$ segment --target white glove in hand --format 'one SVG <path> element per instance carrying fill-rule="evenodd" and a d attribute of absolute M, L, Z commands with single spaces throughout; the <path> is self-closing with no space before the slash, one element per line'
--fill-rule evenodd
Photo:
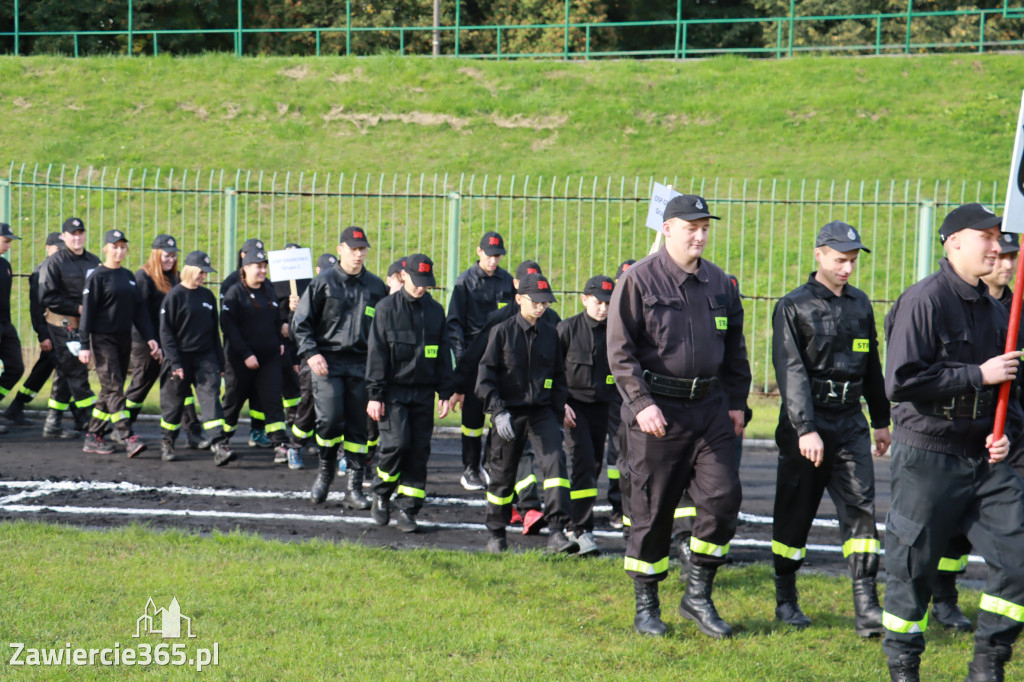
<path fill-rule="evenodd" d="M 493 417 L 493 422 L 499 436 L 506 441 L 512 442 L 515 438 L 515 432 L 512 426 L 511 417 L 508 411 L 503 411 Z"/>

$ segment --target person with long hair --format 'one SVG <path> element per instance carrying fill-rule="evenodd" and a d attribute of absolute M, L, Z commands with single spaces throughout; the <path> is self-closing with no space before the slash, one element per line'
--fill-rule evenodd
<path fill-rule="evenodd" d="M 218 332 L 217 298 L 203 285 L 208 274 L 214 272 L 208 255 L 201 251 L 193 251 L 186 256 L 179 283 L 168 292 L 160 311 L 160 343 L 165 356 L 161 369 L 161 425 L 163 432 L 161 455 L 164 461 L 176 460 L 174 442 L 180 429 L 185 398 L 195 389 L 200 408 L 206 420 L 203 424 L 205 436 L 211 443 L 215 466 L 224 466 L 235 458 L 227 444 L 220 394 L 220 382 L 224 364 L 223 350 Z"/>
<path fill-rule="evenodd" d="M 160 234 L 154 240 L 146 263 L 135 272 L 135 280 L 154 330 L 159 330 L 159 314 L 165 295 L 179 282 L 178 259 L 179 248 L 174 237 L 167 234 Z M 132 344 L 129 371 L 133 377 L 125 393 L 127 409 L 132 423 L 137 419 L 145 399 L 160 376 L 160 363 L 152 356 L 145 341 L 136 329 L 132 335 Z M 194 398 L 190 395 L 185 400 L 183 423 L 190 447 L 197 447 L 200 443 L 199 434 L 201 430 L 194 407 Z"/>
<path fill-rule="evenodd" d="M 229 438 L 236 428 L 242 405 L 254 394 L 265 408 L 265 431 L 275 449 L 276 461 L 286 461 L 292 469 L 303 468 L 298 449 L 290 446 L 287 436 L 281 392 L 281 359 L 284 348 L 279 323 L 279 305 L 273 288 L 267 280 L 267 256 L 264 250 L 252 250 L 243 257 L 239 280 L 223 295 L 220 321 L 226 343 L 225 366 L 224 428 Z"/>
<path fill-rule="evenodd" d="M 121 266 L 128 253 L 127 236 L 117 228 L 105 232 L 102 250 L 104 260 L 85 281 L 80 329 L 81 348 L 78 355 L 79 361 L 86 366 L 93 358 L 101 389 L 94 407 L 82 451 L 103 454 L 113 454 L 113 445 L 104 441 L 104 435 L 112 429 L 117 431 L 119 438 L 124 444 L 128 457 L 134 457 L 146 449 L 146 445 L 132 430 L 126 405 L 124 385 L 131 352 L 131 327 L 135 329 L 146 342 L 152 357 L 159 361 L 162 355 L 135 280 L 131 273 Z"/>

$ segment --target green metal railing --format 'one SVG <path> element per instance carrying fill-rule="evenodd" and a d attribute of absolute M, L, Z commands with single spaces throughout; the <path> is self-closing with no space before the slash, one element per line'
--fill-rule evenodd
<path fill-rule="evenodd" d="M 999 208 L 1003 192 L 997 183 L 848 182 L 657 178 L 617 178 L 415 175 L 362 175 L 342 173 L 285 173 L 120 169 L 11 165 L 0 185 L 0 217 L 24 238 L 10 253 L 17 278 L 13 292 L 14 320 L 27 347 L 35 344 L 28 320 L 26 277 L 44 256 L 44 237 L 70 215 L 82 218 L 87 228 L 87 249 L 98 251 L 103 230 L 118 227 L 130 238 L 129 265 L 136 268 L 147 257 L 152 239 L 164 231 L 177 237 L 185 250 L 204 249 L 214 258 L 218 281 L 235 267 L 236 246 L 245 238 L 260 236 L 272 251 L 294 241 L 313 250 L 313 256 L 335 251 L 340 230 L 353 223 L 367 228 L 373 246 L 367 266 L 379 274 L 400 256 L 422 251 L 435 259 L 441 290 L 449 289 L 458 273 L 473 264 L 479 235 L 492 228 L 503 234 L 509 250 L 503 265 L 511 269 L 523 259 L 537 259 L 560 295 L 555 309 L 564 317 L 581 311 L 578 294 L 587 278 L 598 273 L 613 275 L 623 259 L 644 257 L 656 233 L 644 226 L 654 180 L 705 196 L 722 220 L 714 224 L 706 257 L 738 277 L 745 304 L 747 340 L 757 391 L 775 390 L 770 360 L 771 312 L 778 298 L 805 281 L 813 267 L 813 238 L 822 225 L 837 218 L 858 226 L 871 253 L 862 255 L 852 281 L 873 299 L 878 326 L 899 292 L 935 267 L 938 224 L 952 207 L 972 200 Z"/>
<path fill-rule="evenodd" d="M 500 25 L 461 25 L 461 2 L 455 2 L 454 24 L 438 26 L 366 26 L 353 19 L 352 0 L 346 0 L 344 25 L 324 27 L 245 27 L 242 4 L 239 0 L 235 25 L 230 28 L 140 30 L 135 24 L 133 2 L 128 0 L 125 28 L 104 30 L 20 31 L 19 0 L 13 0 L 13 31 L 0 32 L 0 37 L 13 38 L 13 54 L 21 55 L 21 43 L 24 38 L 69 36 L 72 40 L 71 53 L 76 57 L 80 55 L 79 42 L 82 37 L 125 38 L 121 51 L 135 53 L 136 38 L 149 41 L 148 49 L 153 55 L 160 54 L 160 37 L 187 35 L 205 36 L 223 35 L 232 37 L 234 54 L 241 56 L 246 53 L 246 37 L 274 34 L 312 35 L 314 43 L 310 53 L 321 56 L 324 38 L 344 36 L 344 46 L 332 50 L 331 54 L 354 55 L 353 36 L 372 34 L 384 37 L 398 34 L 397 52 L 407 55 L 407 37 L 437 31 L 450 38 L 447 43 L 450 55 L 479 59 L 534 58 L 583 59 L 616 57 L 662 57 L 682 59 L 728 53 L 780 57 L 806 52 L 888 54 L 942 51 L 975 51 L 1017 49 L 1024 45 L 1024 37 L 994 38 L 987 34 L 994 22 L 1024 19 L 1024 7 L 1011 7 L 1008 0 L 998 9 L 964 9 L 945 11 L 919 11 L 913 9 L 913 0 L 907 0 L 906 12 L 802 16 L 796 15 L 795 3 L 791 1 L 789 15 L 770 17 L 683 19 L 683 0 L 677 0 L 675 19 L 645 21 L 584 23 L 571 21 L 571 0 L 564 0 L 565 18 L 561 23 L 508 24 Z M 805 23 L 840 23 L 849 21 L 874 25 L 873 40 L 856 44 L 800 44 L 796 37 Z M 592 33 L 608 29 L 622 32 L 663 27 L 674 31 L 673 44 L 636 50 L 602 49 L 593 45 Z M 743 25 L 761 27 L 765 36 L 775 35 L 773 44 L 710 48 L 692 44 L 692 30 L 711 27 L 725 29 Z M 913 28 L 947 18 L 961 18 L 976 26 L 976 39 L 915 40 Z M 520 31 L 542 31 L 562 36 L 562 49 L 548 52 L 510 52 L 502 49 L 510 34 Z M 469 32 L 493 35 L 496 50 L 486 53 L 467 53 L 463 48 L 463 35 Z M 572 39 L 582 36 L 582 47 L 574 47 Z M 900 34 L 904 37 L 897 42 L 884 37 Z M 376 54 L 381 48 L 376 43 L 369 51 Z"/>

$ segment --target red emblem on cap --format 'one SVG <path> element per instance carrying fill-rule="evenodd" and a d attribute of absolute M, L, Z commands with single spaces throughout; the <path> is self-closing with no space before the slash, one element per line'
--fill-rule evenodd
<path fill-rule="evenodd" d="M 501 242 L 499 237 L 490 237 L 489 240 L 489 245 L 500 245 Z"/>
<path fill-rule="evenodd" d="M 426 263 L 420 263 L 418 266 L 418 272 L 423 273 L 428 273 L 432 270 L 430 264 Z"/>
<path fill-rule="evenodd" d="M 631 264 L 623 264 L 622 268 L 623 272 L 627 271 L 631 266 Z"/>
<path fill-rule="evenodd" d="M 527 270 L 527 274 L 539 274 L 539 270 L 538 270 L 534 268 L 528 268 Z"/>
<path fill-rule="evenodd" d="M 356 238 L 364 238 L 364 233 L 358 230 L 354 230 L 352 235 Z"/>
<path fill-rule="evenodd" d="M 537 284 L 538 284 L 538 289 L 542 290 L 547 289 L 549 289 L 549 283 L 543 280 L 539 280 Z"/>
<path fill-rule="evenodd" d="M 614 285 L 610 282 L 602 282 L 601 287 L 604 290 L 612 290 Z"/>

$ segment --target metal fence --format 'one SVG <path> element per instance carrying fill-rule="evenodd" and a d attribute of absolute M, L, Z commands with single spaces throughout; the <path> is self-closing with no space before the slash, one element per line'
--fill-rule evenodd
<path fill-rule="evenodd" d="M 108 27 L 101 30 L 26 31 L 20 29 L 20 0 L 12 0 L 13 31 L 0 32 L 0 38 L 9 38 L 15 55 L 22 54 L 21 40 L 39 37 L 70 37 L 69 53 L 79 57 L 80 38 L 119 39 L 121 53 L 136 53 L 137 46 L 154 55 L 161 53 L 160 37 L 166 42 L 174 36 L 230 36 L 236 56 L 253 53 L 252 40 L 267 35 L 309 37 L 307 54 L 362 54 L 353 45 L 353 36 L 378 37 L 385 42 L 370 40 L 364 54 L 378 54 L 383 48 L 410 55 L 408 44 L 417 37 L 437 32 L 449 55 L 486 59 L 537 58 L 582 59 L 617 57 L 663 57 L 681 59 L 731 53 L 752 56 L 784 57 L 803 52 L 825 52 L 867 54 L 904 54 L 941 51 L 975 51 L 1020 49 L 1024 40 L 1015 29 L 996 37 L 1002 22 L 1024 19 L 1024 9 L 1005 0 L 1001 9 L 966 8 L 942 11 L 915 11 L 913 0 L 908 0 L 905 12 L 799 16 L 792 1 L 788 16 L 684 19 L 682 0 L 677 0 L 675 19 L 620 22 L 571 22 L 571 0 L 563 0 L 565 21 L 555 23 L 468 25 L 461 21 L 461 2 L 454 2 L 454 25 L 381 26 L 369 25 L 372 15 L 360 16 L 361 6 L 346 0 L 344 19 L 333 26 L 287 27 L 247 27 L 241 0 L 234 18 L 223 27 L 157 30 L 137 27 L 132 0 L 127 1 L 123 23 L 114 15 L 107 17 Z M 611 30 L 622 34 L 653 29 L 672 32 L 671 44 L 628 50 L 594 44 L 592 37 Z M 764 37 L 755 44 L 738 46 L 706 47 L 706 35 L 740 28 L 756 28 Z M 513 39 L 522 32 L 544 36 L 547 44 L 561 44 L 561 49 L 542 51 L 509 51 L 508 42 L 534 42 Z M 863 25 L 870 39 L 832 39 L 822 27 L 836 27 L 855 22 Z M 933 32 L 950 19 L 962 20 L 956 31 L 939 30 L 943 38 L 915 37 L 915 27 L 929 27 Z M 486 36 L 485 44 L 495 46 L 493 51 L 474 52 L 463 45 L 469 35 Z M 430 39 L 419 39 L 416 44 L 429 45 Z M 705 41 L 693 40 L 696 34 L 704 34 Z M 807 43 L 796 37 L 807 34 Z"/>
<path fill-rule="evenodd" d="M 186 250 L 201 249 L 209 252 L 218 271 L 213 285 L 234 268 L 236 248 L 245 238 L 260 236 L 272 251 L 292 241 L 311 248 L 314 256 L 336 250 L 339 232 L 350 223 L 366 227 L 373 245 L 367 266 L 380 274 L 398 257 L 420 251 L 435 259 L 441 290 L 448 291 L 458 273 L 475 262 L 475 249 L 481 233 L 495 229 L 505 237 L 509 253 L 502 264 L 511 270 L 523 259 L 538 260 L 560 297 L 555 309 L 564 317 L 581 311 L 578 294 L 587 278 L 598 273 L 613 275 L 623 259 L 644 257 L 657 234 L 644 226 L 654 181 L 705 196 L 722 220 L 714 224 L 705 257 L 737 276 L 744 299 L 746 335 L 757 391 L 775 390 L 770 354 L 771 314 L 776 299 L 805 281 L 813 266 L 813 240 L 820 226 L 839 219 L 858 226 L 871 253 L 862 255 L 851 283 L 866 291 L 874 303 L 878 326 L 896 295 L 935 266 L 937 224 L 949 209 L 968 200 L 1001 206 L 1002 190 L 998 183 L 891 181 L 866 182 L 657 178 L 538 177 L 451 175 L 361 175 L 342 173 L 281 173 L 26 166 L 12 164 L 0 184 L 0 217 L 24 238 L 9 255 L 17 279 L 13 290 L 14 320 L 27 347 L 34 344 L 27 311 L 27 276 L 44 257 L 44 236 L 72 214 L 86 222 L 89 250 L 98 252 L 103 230 L 118 227 L 132 240 L 128 266 L 138 268 L 147 256 L 153 238 L 164 231 L 177 237 Z"/>

